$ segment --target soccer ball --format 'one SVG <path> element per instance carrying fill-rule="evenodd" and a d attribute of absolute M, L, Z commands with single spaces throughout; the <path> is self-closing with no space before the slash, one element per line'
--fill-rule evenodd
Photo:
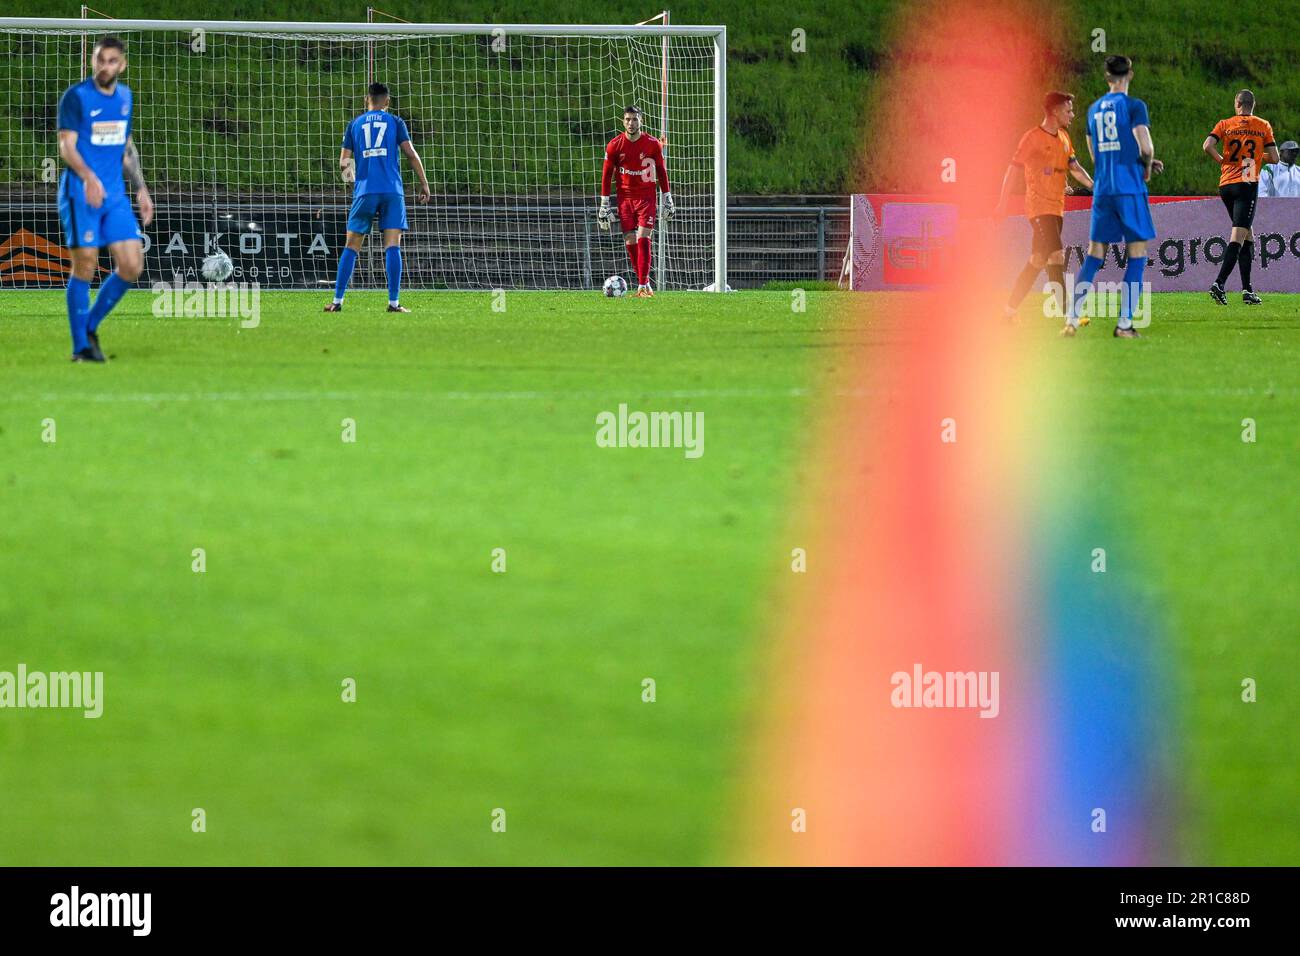
<path fill-rule="evenodd" d="M 619 275 L 613 275 L 606 279 L 603 286 L 603 292 L 606 297 L 622 297 L 627 291 L 628 287 L 626 281 Z"/>
<path fill-rule="evenodd" d="M 234 267 L 231 258 L 224 252 L 219 250 L 205 258 L 202 263 L 201 272 L 205 279 L 216 282 L 224 281 L 232 275 Z"/>

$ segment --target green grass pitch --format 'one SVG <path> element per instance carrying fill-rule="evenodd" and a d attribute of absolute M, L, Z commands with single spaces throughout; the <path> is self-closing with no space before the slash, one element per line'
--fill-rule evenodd
<path fill-rule="evenodd" d="M 341 317 L 319 312 L 329 294 L 265 294 L 260 327 L 240 330 L 233 320 L 152 318 L 149 293 L 135 291 L 101 329 L 110 366 L 68 364 L 61 294 L 4 295 L 0 450 L 0 617 L 8 666 L 104 670 L 106 713 L 98 722 L 52 710 L 0 721 L 0 853 L 11 863 L 669 863 L 707 860 L 737 762 L 760 588 L 780 559 L 785 477 L 796 457 L 818 318 L 791 312 L 789 293 L 607 300 L 598 294 L 509 293 L 499 313 L 490 294 L 406 293 L 412 315 L 386 315 L 382 293 L 351 293 Z M 638 408 L 705 411 L 704 455 L 689 461 L 681 449 L 600 449 L 595 442 L 598 411 Z M 505 807 L 509 840 L 493 839 L 489 813 Z M 188 822 L 193 807 L 206 809 L 208 833 L 196 839 Z M 340 682 L 356 679 L 357 703 L 342 704 Z M 41 419 L 55 419 L 57 442 L 41 443 Z M 190 570 L 195 547 L 206 548 L 206 574 Z M 641 702 L 644 678 L 657 681 L 656 703 Z M 342 442 L 342 419 L 356 421 L 356 443 Z M 506 549 L 506 573 L 491 571 L 495 548 Z"/>
<path fill-rule="evenodd" d="M 490 294 L 406 293 L 411 316 L 385 315 L 382 293 L 351 293 L 342 316 L 320 314 L 325 295 L 264 293 L 260 326 L 241 330 L 232 319 L 154 319 L 148 293 L 134 291 L 101 329 L 110 366 L 71 366 L 61 293 L 0 293 L 0 668 L 104 670 L 106 707 L 99 721 L 56 710 L 0 714 L 0 862 L 18 864 L 724 863 L 754 712 L 763 705 L 758 673 L 774 579 L 789 565 L 785 523 L 807 469 L 816 379 L 861 342 L 887 351 L 892 324 L 923 321 L 904 294 L 881 299 L 883 318 L 862 325 L 833 293 L 811 294 L 804 314 L 781 292 L 608 301 L 596 294 L 508 293 L 499 313 Z M 1074 374 L 1043 400 L 1088 423 L 1080 432 L 1095 473 L 1039 476 L 1148 529 L 1143 586 L 1169 610 L 1180 806 L 1167 808 L 1188 863 L 1296 863 L 1300 842 L 1290 822 L 1300 778 L 1295 742 L 1297 651 L 1294 545 L 1300 510 L 1293 488 L 1300 416 L 1300 296 L 1266 295 L 1263 307 L 1217 309 L 1199 295 L 1161 295 L 1145 339 L 1118 343 L 1098 324 L 1066 343 L 1042 320 L 1007 331 L 1069 352 Z M 618 407 L 705 411 L 705 451 L 598 449 L 594 416 Z M 1260 703 L 1239 704 L 1237 682 L 1250 675 L 1260 682 Z M 507 809 L 507 839 L 489 829 L 494 808 Z M 1258 442 L 1240 442 L 1241 418 L 1258 420 Z M 192 809 L 205 809 L 207 833 L 191 833 Z M 356 680 L 357 702 L 341 702 L 343 679 Z M 193 548 L 206 549 L 206 573 L 192 572 Z M 657 681 L 656 703 L 641 702 L 645 677 Z M 506 549 L 506 573 L 491 571 L 495 548 Z M 356 442 L 342 441 L 343 419 L 355 420 Z M 42 442 L 43 420 L 54 419 L 56 442 Z"/>

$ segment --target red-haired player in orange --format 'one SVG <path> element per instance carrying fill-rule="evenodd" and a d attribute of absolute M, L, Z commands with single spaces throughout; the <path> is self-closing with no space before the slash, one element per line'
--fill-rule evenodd
<path fill-rule="evenodd" d="M 1073 96 L 1067 93 L 1052 91 L 1044 97 L 1044 122 L 1023 135 L 1004 177 L 997 209 L 998 216 L 1006 215 L 1008 204 L 1016 178 L 1023 178 L 1025 194 L 1025 214 L 1032 228 L 1031 256 L 1016 281 L 1006 306 L 1006 315 L 1012 319 L 1042 269 L 1046 268 L 1049 279 L 1055 286 L 1060 315 L 1065 316 L 1064 253 L 1062 241 L 1064 202 L 1067 186 L 1067 172 L 1091 191 L 1093 180 L 1079 162 L 1066 129 L 1074 117 Z"/>
<path fill-rule="evenodd" d="M 661 141 L 641 130 L 641 109 L 636 106 L 627 106 L 623 116 L 625 131 L 607 143 L 601 179 L 598 226 L 608 232 L 613 215 L 610 205 L 610 190 L 617 173 L 618 215 L 629 257 L 637 277 L 639 297 L 654 296 L 650 285 L 651 241 L 657 210 L 657 190 L 663 194 L 665 222 L 672 220 L 674 209 Z"/>

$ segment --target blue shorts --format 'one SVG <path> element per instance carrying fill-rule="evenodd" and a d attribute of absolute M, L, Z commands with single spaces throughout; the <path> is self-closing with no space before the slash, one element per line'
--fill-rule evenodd
<path fill-rule="evenodd" d="M 1156 234 L 1146 195 L 1130 194 L 1093 196 L 1090 241 L 1105 243 L 1132 242 L 1153 239 Z"/>
<path fill-rule="evenodd" d="M 408 230 L 408 225 L 404 195 L 400 193 L 369 193 L 355 197 L 350 208 L 347 229 L 352 232 L 364 235 L 369 233 L 373 218 L 378 214 L 380 230 L 395 229 Z"/>
<path fill-rule="evenodd" d="M 99 208 L 91 208 L 81 196 L 69 195 L 61 188 L 58 207 L 65 243 L 68 248 L 102 248 L 124 240 L 142 241 L 143 237 L 133 210 L 130 196 L 125 194 L 107 198 Z"/>

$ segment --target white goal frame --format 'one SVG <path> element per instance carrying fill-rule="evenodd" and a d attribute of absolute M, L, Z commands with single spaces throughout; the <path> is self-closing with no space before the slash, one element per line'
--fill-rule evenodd
<path fill-rule="evenodd" d="M 396 35 L 463 35 L 627 37 L 705 37 L 713 39 L 714 77 L 713 102 L 714 124 L 713 151 L 714 173 L 713 217 L 714 240 L 714 291 L 723 292 L 727 289 L 727 182 L 726 25 L 675 25 L 501 24 L 322 22 L 237 21 L 134 19 L 89 20 L 77 18 L 0 17 L 0 30 L 52 30 L 81 33 L 90 38 L 108 33 L 155 30 L 187 31 L 200 30 L 217 33 Z M 592 193 L 592 207 L 597 197 Z"/>

